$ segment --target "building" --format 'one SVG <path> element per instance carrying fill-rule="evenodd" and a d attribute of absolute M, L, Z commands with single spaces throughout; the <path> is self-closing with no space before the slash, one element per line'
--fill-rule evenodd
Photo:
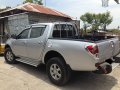
<path fill-rule="evenodd" d="M 39 23 L 50 22 L 62 21 L 69 22 L 76 22 L 72 20 L 71 17 L 65 14 L 60 12 L 53 9 L 48 8 L 41 5 L 30 3 L 25 3 L 25 4 L 17 6 L 18 7 L 13 8 L 0 12 L 0 31 L 1 39 L 5 38 L 4 39 L 3 42 L 6 41 L 5 36 L 6 35 L 19 34 L 24 28 L 30 24 L 38 23 L 39 21 Z"/>

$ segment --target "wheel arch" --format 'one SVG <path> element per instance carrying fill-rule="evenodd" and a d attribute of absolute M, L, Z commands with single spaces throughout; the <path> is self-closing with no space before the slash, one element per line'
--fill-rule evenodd
<path fill-rule="evenodd" d="M 46 64 L 50 58 L 57 57 L 63 58 L 62 59 L 62 61 L 66 64 L 67 64 L 64 58 L 59 52 L 52 50 L 50 51 L 49 51 L 45 54 L 44 59 L 44 63 Z"/>
<path fill-rule="evenodd" d="M 6 44 L 5 46 L 5 50 L 7 48 L 9 48 L 11 49 L 10 45 Z"/>

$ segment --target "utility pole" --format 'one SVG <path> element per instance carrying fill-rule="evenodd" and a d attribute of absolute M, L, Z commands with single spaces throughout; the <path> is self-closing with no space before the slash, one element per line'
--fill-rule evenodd
<path fill-rule="evenodd" d="M 119 25 L 117 29 L 118 29 L 119 31 L 120 27 Z"/>
<path fill-rule="evenodd" d="M 46 0 L 44 2 L 46 7 Z"/>

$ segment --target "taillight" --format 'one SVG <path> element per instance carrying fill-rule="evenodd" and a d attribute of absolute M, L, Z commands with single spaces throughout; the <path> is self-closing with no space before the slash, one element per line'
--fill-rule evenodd
<path fill-rule="evenodd" d="M 98 46 L 97 45 L 93 46 L 94 45 L 90 45 L 86 47 L 86 50 L 97 57 L 99 52 Z"/>

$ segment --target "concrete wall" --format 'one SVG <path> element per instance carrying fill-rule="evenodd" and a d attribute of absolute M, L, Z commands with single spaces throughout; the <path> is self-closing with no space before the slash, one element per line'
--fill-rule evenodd
<path fill-rule="evenodd" d="M 78 29 L 80 29 L 80 20 L 74 20 L 68 19 L 61 17 L 54 16 L 50 15 L 46 15 L 33 13 L 29 13 L 28 15 L 29 19 L 29 23 L 31 24 L 38 23 L 51 22 L 60 22 L 58 21 L 63 22 L 70 22 L 76 24 Z"/>
<path fill-rule="evenodd" d="M 38 23 L 39 21 L 39 23 L 52 22 L 62 21 L 66 21 L 67 22 L 72 20 L 61 17 L 54 16 L 50 15 L 46 15 L 33 13 L 30 13 L 28 14 L 29 18 L 29 23 L 31 24 Z"/>
<path fill-rule="evenodd" d="M 46 15 L 35 13 L 25 13 L 21 14 L 15 15 L 8 17 L 8 23 L 5 23 L 5 31 L 8 31 L 11 35 L 14 34 L 18 34 L 23 30 L 30 24 L 39 23 L 54 22 L 60 22 L 58 21 L 63 22 L 69 22 L 76 23 L 76 24 L 79 30 L 80 28 L 80 21 L 68 19 L 63 17 L 54 16 L 50 15 Z"/>
<path fill-rule="evenodd" d="M 9 36 L 8 33 L 9 35 L 8 23 L 8 19 L 6 18 L 2 18 L 4 19 L 0 19 L 0 43 L 5 43 Z"/>
<path fill-rule="evenodd" d="M 27 28 L 25 27 L 29 25 L 28 15 L 26 14 L 20 14 L 18 15 L 14 15 L 9 17 L 8 20 L 8 28 L 10 32 L 11 36 L 13 34 L 18 34 L 25 28 Z"/>
<path fill-rule="evenodd" d="M 7 32 L 8 30 L 11 35 L 14 34 L 19 34 L 25 27 L 26 29 L 26 26 L 30 25 L 28 24 L 40 23 L 51 22 L 64 21 L 68 22 L 72 20 L 60 17 L 50 15 L 46 15 L 34 13 L 25 13 L 21 14 L 15 15 L 8 17 L 8 23 L 5 24 L 7 28 Z"/>
<path fill-rule="evenodd" d="M 4 22 L 0 21 L 0 35 L 4 34 L 3 33 L 3 23 Z"/>

